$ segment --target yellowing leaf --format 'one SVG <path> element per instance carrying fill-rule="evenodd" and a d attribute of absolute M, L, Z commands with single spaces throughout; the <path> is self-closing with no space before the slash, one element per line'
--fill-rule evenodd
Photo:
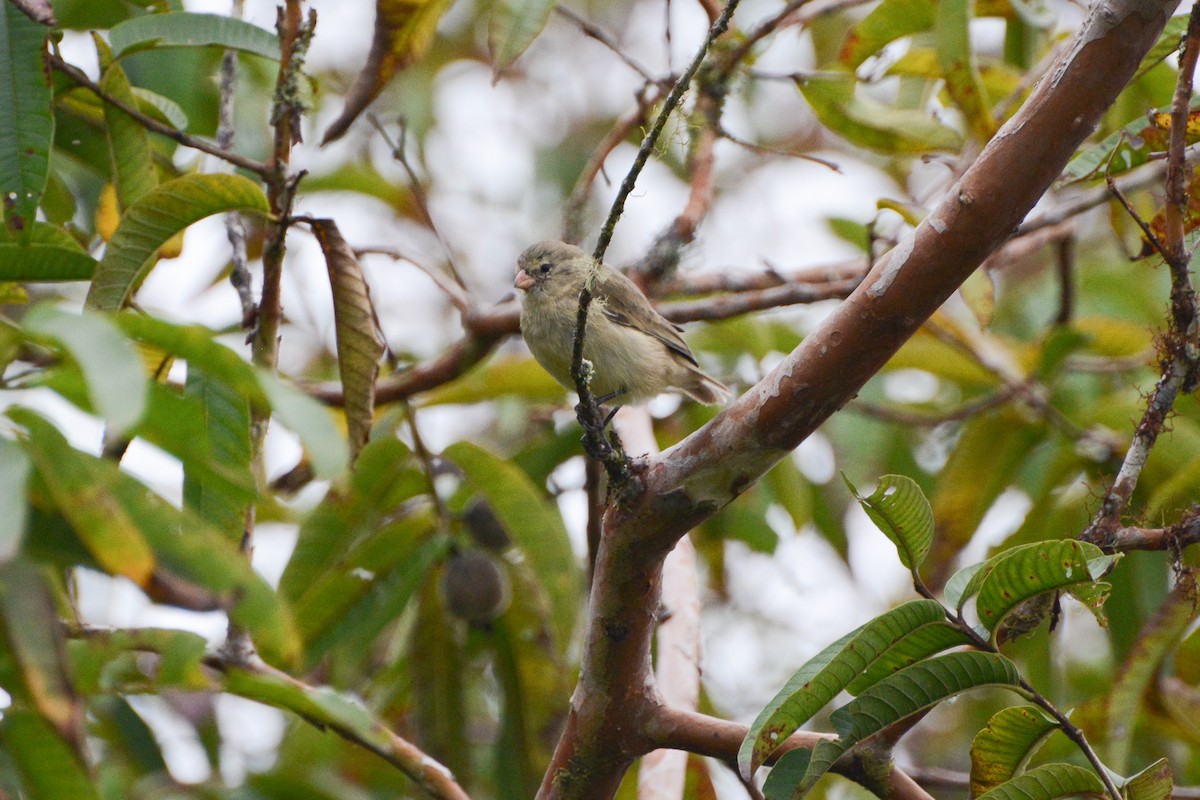
<path fill-rule="evenodd" d="M 94 217 L 94 224 L 96 232 L 106 243 L 110 240 L 117 227 L 120 220 L 120 211 L 118 205 L 116 190 L 113 184 L 107 183 L 100 190 Z"/>

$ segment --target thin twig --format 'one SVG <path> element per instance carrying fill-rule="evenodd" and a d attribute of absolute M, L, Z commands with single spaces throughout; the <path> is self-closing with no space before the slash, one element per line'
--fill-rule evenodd
<path fill-rule="evenodd" d="M 602 171 L 608 157 L 631 133 L 634 129 L 645 124 L 645 120 L 650 108 L 661 99 L 663 92 L 656 84 L 647 83 L 637 94 L 637 107 L 623 117 L 619 118 L 593 151 L 591 156 L 577 178 L 566 203 L 563 219 L 563 241 L 575 244 L 582 240 L 584 223 L 583 214 L 593 182 Z"/>
<path fill-rule="evenodd" d="M 577 26 L 584 34 L 602 44 L 616 55 L 619 59 L 640 76 L 649 84 L 657 84 L 664 82 L 662 78 L 655 77 L 651 71 L 621 50 L 613 37 L 598 26 L 581 16 L 571 9 L 560 4 L 555 4 L 554 10 Z"/>
<path fill-rule="evenodd" d="M 117 108 L 134 119 L 150 131 L 167 137 L 183 145 L 217 157 L 237 167 L 244 169 L 261 177 L 267 176 L 272 169 L 268 164 L 248 158 L 204 139 L 187 134 L 144 114 L 139 110 L 108 94 L 94 82 L 81 70 L 52 53 L 47 59 L 51 67 L 65 75 L 78 85 L 89 90 L 102 100 Z"/>
<path fill-rule="evenodd" d="M 590 371 L 585 369 L 583 355 L 588 309 L 592 299 L 592 287 L 589 279 L 580 293 L 573 345 L 571 372 L 580 400 L 576 413 L 585 432 L 585 449 L 604 463 L 610 478 L 610 487 L 620 492 L 627 483 L 630 468 L 618 441 L 607 442 L 603 435 L 605 422 L 590 388 Z M 689 66 L 674 84 L 650 130 L 646 135 L 630 169 L 623 180 L 598 239 L 593 256 L 598 263 L 602 261 L 618 220 L 642 170 L 647 162 L 669 118 L 679 104 L 713 43 L 727 28 L 740 0 L 729 0 L 721 15 L 712 26 Z"/>
<path fill-rule="evenodd" d="M 1160 239 L 1134 211 L 1120 192 L 1114 193 L 1140 226 L 1154 249 L 1162 255 L 1171 273 L 1171 326 L 1164 339 L 1161 373 L 1115 479 L 1105 495 L 1099 511 L 1081 536 L 1086 541 L 1109 546 L 1112 535 L 1128 505 L 1150 453 L 1180 392 L 1188 393 L 1194 390 L 1200 377 L 1200 343 L 1198 339 L 1200 314 L 1189 272 L 1190 255 L 1186 247 L 1185 214 L 1187 200 L 1185 147 L 1195 67 L 1200 56 L 1200 2 L 1193 5 L 1179 67 L 1179 75 L 1172 105 L 1166 176 L 1166 200 L 1164 208 L 1164 238 Z"/>
<path fill-rule="evenodd" d="M 624 206 L 653 150 L 668 120 L 680 102 L 713 43 L 727 28 L 730 20 L 740 0 L 729 0 L 721 15 L 713 25 L 689 66 L 674 84 L 651 128 L 644 138 L 641 146 L 613 201 L 608 218 L 602 227 L 593 256 L 598 261 L 602 261 L 614 231 L 616 223 L 623 211 Z"/>
<path fill-rule="evenodd" d="M 386 131 L 378 118 L 372 114 L 368 114 L 367 118 L 389 147 L 393 158 L 405 171 L 409 179 L 410 191 L 427 227 L 433 232 L 444 252 L 446 259 L 447 269 L 462 291 L 463 296 L 469 297 L 469 289 L 455 262 L 452 250 L 434 220 L 423 184 L 408 160 L 405 151 L 407 135 L 407 127 L 403 118 L 398 119 L 397 123 L 400 131 L 399 141 L 393 141 Z"/>
<path fill-rule="evenodd" d="M 246 231 L 242 215 L 234 210 L 224 215 L 226 235 L 231 247 L 231 268 L 229 280 L 238 295 L 242 311 L 242 326 L 247 332 L 247 342 L 252 341 L 257 320 L 257 309 L 252 288 L 252 280 L 247 264 Z M 237 51 L 229 48 L 223 55 L 220 69 L 217 144 L 222 150 L 232 151 L 235 134 L 234 104 L 238 59 Z M 240 20 L 244 15 L 244 0 L 234 0 L 230 14 Z"/>

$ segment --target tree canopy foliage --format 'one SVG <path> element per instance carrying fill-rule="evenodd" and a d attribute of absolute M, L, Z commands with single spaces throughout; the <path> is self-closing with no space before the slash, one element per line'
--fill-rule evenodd
<path fill-rule="evenodd" d="M 1189 267 L 1200 217 L 1191 150 L 1199 137 L 1192 78 L 1200 48 L 1200 11 L 1156 0 L 1096 0 L 1089 12 L 1052 0 L 825 0 L 560 4 L 536 0 L 283 3 L 265 26 L 254 3 L 213 15 L 172 0 L 9 0 L 0 4 L 0 364 L 0 688 L 0 798 L 230 798 L 796 797 L 865 790 L 884 798 L 1104 796 L 1156 800 L 1200 781 L 1200 645 L 1192 546 L 1200 537 L 1200 320 Z M 578 409 L 519 343 L 517 300 L 506 294 L 517 251 L 548 235 L 613 251 L 700 357 L 738 396 L 724 409 L 667 401 L 621 412 L 610 434 L 577 357 Z M 856 592 L 837 637 L 807 636 L 822 596 L 779 610 L 760 633 L 756 714 L 737 722 L 733 700 L 701 683 L 703 612 L 721 610 L 749 630 L 734 580 L 753 554 L 785 555 L 801 539 L 830 557 L 785 566 L 818 585 L 839 570 Z M 881 599 L 861 575 L 863 544 L 907 574 L 905 594 Z M 235 697 L 283 716 L 277 736 L 235 712 Z M 134 620 L 96 602 L 121 592 L 146 613 Z"/>

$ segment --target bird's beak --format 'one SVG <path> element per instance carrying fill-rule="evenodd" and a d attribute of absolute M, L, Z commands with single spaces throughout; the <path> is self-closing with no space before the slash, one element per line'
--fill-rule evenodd
<path fill-rule="evenodd" d="M 536 282 L 532 276 L 525 270 L 521 270 L 517 272 L 514 282 L 515 287 L 523 291 L 527 290 L 534 286 Z"/>

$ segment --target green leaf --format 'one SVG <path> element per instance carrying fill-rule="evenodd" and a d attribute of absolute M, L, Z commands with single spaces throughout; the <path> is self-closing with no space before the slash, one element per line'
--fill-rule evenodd
<path fill-rule="evenodd" d="M 213 688 L 213 682 L 202 667 L 208 646 L 203 636 L 187 631 L 163 628 L 91 630 L 85 637 L 68 642 L 71 671 L 76 678 L 79 692 L 95 695 L 118 693 L 124 694 L 159 691 L 165 689 L 208 690 Z M 148 651 L 158 655 L 154 671 L 147 672 L 137 656 Z"/>
<path fill-rule="evenodd" d="M 980 585 L 976 605 L 977 615 L 987 630 L 995 633 L 1004 617 L 1024 602 L 1038 595 L 1064 588 L 1073 584 L 1093 582 L 1111 565 L 1113 557 L 1105 557 L 1100 549 L 1094 545 L 1076 540 L 1054 540 L 1017 547 L 996 556 L 990 570 Z"/>
<path fill-rule="evenodd" d="M 229 348 L 214 339 L 214 332 L 204 327 L 175 325 L 146 315 L 125 313 L 116 315 L 116 322 L 129 336 L 187 361 L 189 365 L 201 369 L 210 377 L 223 383 L 258 409 L 273 411 L 277 421 L 299 437 L 312 461 L 315 474 L 324 479 L 335 477 L 344 471 L 348 458 L 347 446 L 330 412 L 315 400 L 245 361 Z"/>
<path fill-rule="evenodd" d="M 167 47 L 219 46 L 276 60 L 280 59 L 280 45 L 277 37 L 268 30 L 230 16 L 179 11 L 138 16 L 111 27 L 108 35 L 116 58 L 145 49 Z"/>
<path fill-rule="evenodd" d="M 945 611 L 936 601 L 916 600 L 895 608 L 843 637 L 827 647 L 800 668 L 759 714 L 750 727 L 738 753 L 739 770 L 746 779 L 796 730 L 882 657 L 886 656 L 903 638 L 926 626 L 945 623 Z"/>
<path fill-rule="evenodd" d="M 937 653 L 970 643 L 969 637 L 944 619 L 920 626 L 909 632 L 886 650 L 845 688 L 850 695 L 857 695 L 887 676 Z"/>
<path fill-rule="evenodd" d="M 884 0 L 848 31 L 839 56 L 840 61 L 849 68 L 856 68 L 891 42 L 912 34 L 932 29 L 935 21 L 935 3 L 931 0 Z"/>
<path fill-rule="evenodd" d="M 380 599 L 372 596 L 383 583 L 389 584 L 393 570 L 404 570 L 416 561 L 432 566 L 428 557 L 431 552 L 445 552 L 446 545 L 432 550 L 424 547 L 435 527 L 434 519 L 429 509 L 425 508 L 383 525 L 370 532 L 347 551 L 339 554 L 293 603 L 300 633 L 306 643 L 321 639 L 325 649 L 341 638 L 355 633 L 347 616 L 358 604 L 376 602 Z M 416 588 L 415 578 L 428 577 L 427 568 L 423 574 L 413 575 L 406 584 L 409 597 Z M 403 595 L 389 599 L 403 603 Z"/>
<path fill-rule="evenodd" d="M 814 750 L 803 779 L 795 789 L 795 795 L 806 794 L 846 751 L 863 740 L 878 733 L 890 725 L 964 691 L 982 686 L 1001 685 L 1016 688 L 1021 677 L 1015 665 L 1002 655 L 975 651 L 951 653 L 923 661 L 890 675 L 832 714 L 831 721 L 840 736 L 836 741 L 820 743 Z"/>
<path fill-rule="evenodd" d="M 29 334 L 50 340 L 62 346 L 80 368 L 86 381 L 88 397 L 96 412 L 107 421 L 116 434 L 131 428 L 142 416 L 146 407 L 148 379 L 140 358 L 130 343 L 108 319 L 93 313 L 74 314 L 61 311 L 49 305 L 38 305 L 24 317 L 24 328 Z"/>
<path fill-rule="evenodd" d="M 459 442 L 447 448 L 442 455 L 461 468 L 471 486 L 483 496 L 529 562 L 534 573 L 541 578 L 553 611 L 553 630 L 556 646 L 562 653 L 570 643 L 580 602 L 581 576 L 561 516 L 519 468 L 476 445 L 466 442 Z"/>
<path fill-rule="evenodd" d="M 956 131 L 941 124 L 925 112 L 888 106 L 859 91 L 856 79 L 852 75 L 808 77 L 796 82 L 820 123 L 855 145 L 883 153 L 900 154 L 922 154 L 938 151 L 956 152 L 962 145 L 962 138 Z"/>
<path fill-rule="evenodd" d="M 332 219 L 310 220 L 310 225 L 320 244 L 325 259 L 333 296 L 335 331 L 339 370 L 345 401 L 344 406 L 352 460 L 366 442 L 374 420 L 375 383 L 379 370 L 379 363 L 387 347 L 379 326 L 366 281 L 357 259 Z"/>
<path fill-rule="evenodd" d="M 971 748 L 971 760 L 970 795 L 976 797 L 1006 782 L 1023 770 L 1040 745 L 1060 726 L 1035 706 L 1022 705 L 1005 708 L 995 714 L 973 740 Z"/>
<path fill-rule="evenodd" d="M 573 681 L 571 672 L 563 667 L 545 627 L 546 616 L 536 592 L 523 591 L 524 585 L 538 579 L 526 565 L 505 562 L 513 587 L 511 604 L 500 618 L 491 623 L 493 630 L 490 640 L 495 657 L 493 667 L 502 690 L 501 729 L 496 741 L 495 754 L 498 762 L 505 765 L 497 770 L 497 781 L 508 787 L 512 797 L 536 797 L 542 769 L 551 759 L 550 742 L 544 735 L 545 731 L 557 729 L 563 708 L 568 706 Z"/>
<path fill-rule="evenodd" d="M 1093 772 L 1070 764 L 1057 763 L 1039 766 L 977 797 L 976 800 L 1051 800 L 1055 798 L 1079 795 L 1102 795 L 1105 790 L 1103 783 Z"/>
<path fill-rule="evenodd" d="M 194 174 L 174 179 L 156 187 L 127 210 L 107 246 L 88 295 L 87 306 L 93 309 L 115 311 L 124 305 L 133 289 L 149 270 L 156 251 L 173 236 L 199 220 L 217 213 L 233 211 L 269 213 L 269 205 L 261 189 L 254 181 L 238 175 Z"/>
<path fill-rule="evenodd" d="M 987 685 L 1019 686 L 1020 673 L 1010 660 L 998 654 L 976 651 L 951 653 L 927 659 L 888 676 L 833 713 L 831 720 L 840 737 L 857 742 L 910 715 L 966 690 Z"/>
<path fill-rule="evenodd" d="M 0 281 L 47 282 L 91 280 L 99 263 L 77 247 L 69 248 L 56 245 L 40 244 L 19 245 L 15 244 L 0 244 Z"/>
<path fill-rule="evenodd" d="M 330 410 L 315 399 L 268 373 L 259 370 L 258 378 L 267 397 L 275 419 L 299 438 L 312 463 L 314 474 L 318 479 L 331 479 L 343 473 L 349 464 L 349 450 L 347 442 L 338 427 Z"/>
<path fill-rule="evenodd" d="M 0 617 L 4 648 L 13 659 L 21 685 L 4 687 L 15 700 L 30 703 L 78 753 L 82 752 L 85 709 L 79 701 L 66 668 L 63 635 L 51 590 L 41 568 L 29 560 L 18 558 L 0 566 Z"/>
<path fill-rule="evenodd" d="M 319 726 L 331 726 L 351 732 L 377 752 L 389 753 L 393 750 L 392 735 L 387 727 L 373 716 L 358 700 L 327 687 L 310 687 L 298 682 L 281 672 L 253 671 L 230 669 L 224 676 L 224 690 L 275 708 L 290 711 Z"/>
<path fill-rule="evenodd" d="M 1123 174 L 1156 158 L 1167 149 L 1170 129 L 1170 109 L 1161 108 L 1140 116 L 1095 144 L 1082 149 L 1069 161 L 1058 182 L 1063 184 Z M 1186 141 L 1190 144 L 1197 140 L 1197 134 L 1192 129 L 1195 124 L 1195 109 L 1190 116 Z M 1193 100 L 1193 108 L 1197 101 Z"/>
<path fill-rule="evenodd" d="M 26 495 L 27 485 L 32 464 L 24 450 L 11 440 L 0 438 L 0 566 L 12 559 L 20 549 L 29 516 L 28 501 Z"/>
<path fill-rule="evenodd" d="M 0 5 L 0 139 L 0 197 L 13 198 L 13 207 L 3 215 L 14 229 L 23 233 L 28 231 L 35 219 L 37 208 L 49 176 L 49 155 L 54 133 L 54 118 L 52 112 L 52 95 L 45 62 L 47 27 L 34 22 L 10 2 Z"/>
<path fill-rule="evenodd" d="M 338 559 L 352 550 L 360 541 L 373 534 L 387 516 L 398 515 L 400 507 L 419 495 L 426 494 L 429 488 L 425 475 L 415 467 L 412 454 L 402 442 L 392 437 L 370 442 L 363 450 L 355 464 L 347 488 L 335 487 L 305 520 L 301 527 L 296 547 L 280 581 L 279 590 L 290 602 L 296 602 L 319 581 L 326 571 L 337 568 Z"/>
<path fill-rule="evenodd" d="M 184 397 L 180 400 L 165 392 L 159 395 L 162 406 L 182 406 L 170 415 L 166 407 L 158 414 L 148 415 L 164 423 L 174 419 L 174 424 L 156 425 L 160 447 L 164 438 L 170 437 L 172 445 L 164 448 L 180 457 L 184 472 L 183 496 L 185 504 L 214 525 L 233 541 L 240 541 L 243 534 L 247 505 L 255 494 L 255 481 L 251 470 L 250 415 L 248 400 L 223 383 L 210 379 L 199 366 L 188 365 Z"/>
<path fill-rule="evenodd" d="M 188 127 L 189 120 L 187 115 L 179 104 L 169 98 L 148 89 L 140 87 L 133 87 L 133 92 L 136 99 L 136 107 L 144 113 L 181 131 L 185 131 Z"/>
<path fill-rule="evenodd" d="M 112 104 L 107 102 L 103 106 L 111 176 L 120 209 L 126 211 L 158 184 L 158 176 L 154 164 L 149 134 L 143 125 Z M 131 84 L 120 64 L 112 63 L 104 71 L 99 85 L 107 94 L 131 107 L 138 106 Z"/>
<path fill-rule="evenodd" d="M 500 76 L 524 52 L 543 30 L 555 5 L 554 0 L 500 0 L 493 4 L 489 19 L 488 42 L 495 74 Z"/>
<path fill-rule="evenodd" d="M 291 661 L 297 655 L 298 639 L 289 611 L 239 550 L 214 527 L 190 511 L 176 509 L 108 461 L 73 449 L 49 422 L 27 410 L 12 409 L 8 415 L 29 431 L 28 448 L 56 503 L 94 555 L 114 573 L 130 575 L 144 585 L 150 569 L 162 569 L 211 593 L 228 607 L 231 621 L 250 632 L 262 656 L 270 661 Z"/>
<path fill-rule="evenodd" d="M 990 560 L 969 565 L 954 573 L 946 583 L 943 592 L 947 605 L 954 607 L 957 613 L 961 614 L 964 604 L 978 592 L 978 588 L 990 567 Z"/>
<path fill-rule="evenodd" d="M 938 532 L 928 569 L 935 571 L 946 569 L 975 533 L 986 512 L 1014 478 L 1016 471 L 1027 462 L 1030 450 L 1045 441 L 1045 429 L 1024 419 L 1015 411 L 1004 411 L 976 416 L 965 423 L 950 458 L 938 476 L 931 497 L 935 528 Z"/>
<path fill-rule="evenodd" d="M 405 546 L 393 556 L 394 567 L 381 574 L 374 574 L 369 584 L 360 578 L 356 582 L 365 587 L 344 610 L 341 617 L 332 616 L 327 618 L 331 623 L 320 630 L 303 617 L 297 617 L 305 622 L 306 647 L 305 656 L 313 664 L 332 648 L 338 647 L 344 652 L 356 653 L 366 657 L 382 631 L 398 620 L 422 585 L 429 580 L 435 566 L 445 558 L 451 546 L 449 537 L 411 536 L 397 537 L 394 529 L 404 523 L 397 523 L 379 537 L 379 542 L 399 538 Z"/>
<path fill-rule="evenodd" d="M 853 495 L 873 522 L 896 546 L 901 561 L 905 567 L 914 572 L 921 566 L 930 551 L 933 540 L 933 513 L 928 501 L 915 481 L 901 475 L 886 475 L 881 477 L 875 490 L 868 498 L 862 498 L 843 472 L 843 479 Z"/>
<path fill-rule="evenodd" d="M 88 769 L 74 750 L 43 717 L 25 708 L 11 707 L 6 709 L 0 724 L 0 750 L 10 754 L 19 774 L 28 800 L 61 800 L 66 797 L 75 800 L 100 800 L 100 795 L 89 774 Z"/>
<path fill-rule="evenodd" d="M 763 793 L 767 800 L 791 800 L 808 769 L 814 755 L 814 749 L 797 748 L 782 755 L 770 771 L 763 786 Z M 820 752 L 827 743 L 821 743 L 815 750 Z"/>
<path fill-rule="evenodd" d="M 414 623 L 408 651 L 411 655 L 409 667 L 413 708 L 410 717 L 428 754 L 446 764 L 461 780 L 468 773 L 470 748 L 467 743 L 467 703 L 465 679 L 469 675 L 463 645 L 445 606 L 438 579 L 429 579 L 423 588 Z"/>
<path fill-rule="evenodd" d="M 1151 69 L 1181 49 L 1189 18 L 1189 14 L 1179 14 L 1170 18 L 1155 44 L 1143 58 L 1131 83 L 1137 80 Z"/>
<path fill-rule="evenodd" d="M 463 376 L 421 395 L 421 405 L 475 403 L 507 396 L 515 396 L 525 398 L 533 402 L 561 403 L 566 395 L 564 389 L 533 358 L 500 356 L 490 360 L 480 367 L 470 370 Z"/>
<path fill-rule="evenodd" d="M 1122 788 L 1126 800 L 1169 800 L 1173 793 L 1173 778 L 1170 763 L 1166 758 L 1161 758 L 1126 780 Z"/>
<path fill-rule="evenodd" d="M 1136 642 L 1125 658 L 1107 696 L 1107 763 L 1116 771 L 1123 773 L 1127 768 L 1131 751 L 1136 740 L 1137 721 L 1148 690 L 1154 681 L 1164 660 L 1195 619 L 1198 613 L 1193 589 L 1181 583 L 1177 585 L 1141 631 Z"/>
<path fill-rule="evenodd" d="M 947 92 L 964 117 L 975 138 L 981 143 L 989 140 L 996 130 L 996 123 L 991 113 L 982 80 L 972 52 L 968 27 L 975 3 L 964 0 L 939 0 L 936 6 L 935 33 L 938 62 Z"/>

